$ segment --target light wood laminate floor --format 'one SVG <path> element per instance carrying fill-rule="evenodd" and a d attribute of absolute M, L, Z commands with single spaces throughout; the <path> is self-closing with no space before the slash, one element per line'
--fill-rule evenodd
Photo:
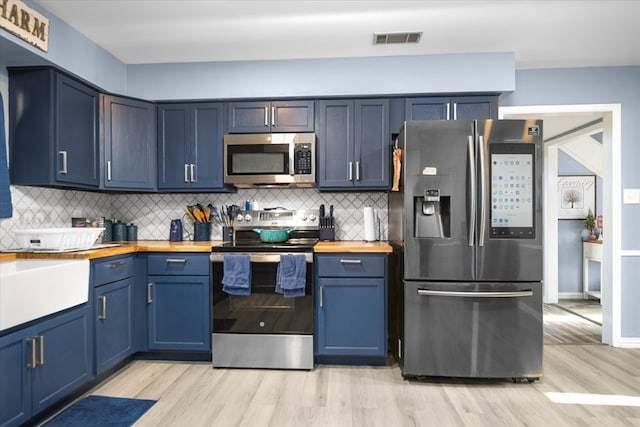
<path fill-rule="evenodd" d="M 214 369 L 207 363 L 176 363 L 152 361 L 135 361 L 93 390 L 91 394 L 159 400 L 134 426 L 138 427 L 155 426 L 375 426 L 596 426 L 640 426 L 640 349 L 618 349 L 599 344 L 599 328 L 593 323 L 553 306 L 545 306 L 544 378 L 531 384 L 501 381 L 404 380 L 397 365 L 378 367 L 317 366 L 313 371 Z M 558 397 L 570 403 L 557 403 Z"/>

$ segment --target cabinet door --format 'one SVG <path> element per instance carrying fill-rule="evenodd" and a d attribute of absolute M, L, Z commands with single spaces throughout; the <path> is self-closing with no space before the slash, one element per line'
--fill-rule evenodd
<path fill-rule="evenodd" d="M 123 360 L 133 352 L 132 342 L 133 330 L 133 277 L 95 288 L 94 313 L 96 352 L 95 357 L 97 374 Z"/>
<path fill-rule="evenodd" d="M 270 118 L 271 128 L 272 132 L 314 132 L 314 101 L 280 101 L 278 102 L 271 102 Z"/>
<path fill-rule="evenodd" d="M 224 187 L 223 182 L 223 107 L 221 103 L 209 103 L 205 104 L 193 104 L 190 108 L 190 115 L 193 122 L 192 129 L 191 162 L 194 166 L 191 179 L 191 188 L 204 189 L 220 189 Z"/>
<path fill-rule="evenodd" d="M 427 97 L 423 98 L 407 98 L 405 106 L 406 121 L 429 120 L 446 120 L 450 118 L 450 105 L 451 100 L 447 97 Z"/>
<path fill-rule="evenodd" d="M 98 92 L 84 85 L 65 76 L 57 74 L 56 90 L 55 131 L 57 168 L 56 169 L 56 180 L 59 181 L 97 186 L 99 182 L 98 167 L 98 132 L 99 128 L 98 121 L 99 96 Z"/>
<path fill-rule="evenodd" d="M 190 116 L 188 104 L 170 104 L 158 106 L 158 188 L 163 189 L 177 189 L 190 187 L 190 162 L 188 157 L 190 149 Z"/>
<path fill-rule="evenodd" d="M 452 98 L 452 104 L 454 109 L 453 116 L 456 120 L 475 119 L 498 119 L 498 108 L 497 97 L 493 96 L 472 96 L 470 97 L 456 97 Z"/>
<path fill-rule="evenodd" d="M 353 118 L 354 102 L 347 100 L 324 100 L 318 102 L 317 145 L 318 160 L 317 177 L 317 188 L 353 188 L 354 171 L 354 141 Z"/>
<path fill-rule="evenodd" d="M 9 129 L 10 182 L 15 185 L 26 185 L 85 188 L 97 188 L 99 184 L 98 163 L 99 159 L 98 118 L 98 93 L 93 89 L 67 77 L 51 69 L 33 68 L 9 69 L 9 95 L 8 99 Z"/>
<path fill-rule="evenodd" d="M 91 338 L 89 306 L 80 308 L 56 317 L 44 323 L 39 327 L 35 336 L 37 340 L 39 364 L 36 369 L 31 370 L 32 380 L 32 394 L 33 414 L 37 413 L 69 394 L 81 385 L 93 378 L 91 363 L 93 353 L 90 349 Z"/>
<path fill-rule="evenodd" d="M 318 355 L 369 356 L 386 356 L 386 330 L 385 317 L 384 278 L 319 278 L 317 282 L 319 299 L 317 310 L 317 343 L 316 350 Z"/>
<path fill-rule="evenodd" d="M 151 190 L 156 188 L 156 172 L 157 168 L 156 149 L 156 122 L 155 106 L 151 103 L 110 96 L 104 96 L 103 105 L 103 124 L 105 163 L 104 168 L 104 188 Z"/>
<path fill-rule="evenodd" d="M 232 102 L 227 104 L 228 108 L 228 133 L 262 133 L 270 131 L 269 109 L 270 105 L 269 102 L 259 101 L 257 102 Z"/>
<path fill-rule="evenodd" d="M 390 188 L 391 146 L 392 142 L 389 127 L 389 101 L 383 99 L 355 100 L 355 149 L 354 182 L 356 187 L 382 189 Z"/>
<path fill-rule="evenodd" d="M 210 351 L 211 334 L 210 329 L 210 285 L 208 276 L 149 276 L 149 344 L 149 350 L 181 350 Z"/>
<path fill-rule="evenodd" d="M 18 426 L 31 416 L 31 410 L 29 373 L 30 368 L 26 366 L 30 363 L 31 351 L 26 339 L 28 335 L 27 331 L 20 331 L 0 338 L 0 426 Z"/>

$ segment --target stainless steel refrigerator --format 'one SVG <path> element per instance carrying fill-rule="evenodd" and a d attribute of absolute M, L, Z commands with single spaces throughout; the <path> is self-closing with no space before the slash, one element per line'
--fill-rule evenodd
<path fill-rule="evenodd" d="M 401 316 L 396 350 L 404 376 L 442 376 L 446 377 L 536 379 L 542 376 L 542 276 L 543 272 L 542 219 L 542 122 L 535 120 L 484 120 L 480 121 L 425 121 L 405 122 L 397 139 L 403 149 L 400 191 L 390 193 L 389 228 L 390 240 L 399 256 L 399 273 L 402 278 L 398 292 Z"/>

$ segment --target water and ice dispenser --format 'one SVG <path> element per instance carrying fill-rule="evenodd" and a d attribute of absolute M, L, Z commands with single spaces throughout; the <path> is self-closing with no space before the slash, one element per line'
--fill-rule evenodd
<path fill-rule="evenodd" d="M 426 188 L 420 197 L 414 197 L 414 237 L 421 238 L 451 238 L 451 230 L 450 205 L 451 199 L 450 195 L 445 195 L 441 193 L 441 189 L 435 188 Z"/>

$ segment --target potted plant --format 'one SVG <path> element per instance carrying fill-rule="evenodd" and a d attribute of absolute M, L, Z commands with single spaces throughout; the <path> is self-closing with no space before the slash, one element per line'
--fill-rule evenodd
<path fill-rule="evenodd" d="M 588 231 L 589 229 L 589 238 L 590 240 L 594 240 L 596 239 L 595 230 L 596 223 L 595 222 L 595 217 L 590 208 L 584 222 L 584 226 Z"/>

